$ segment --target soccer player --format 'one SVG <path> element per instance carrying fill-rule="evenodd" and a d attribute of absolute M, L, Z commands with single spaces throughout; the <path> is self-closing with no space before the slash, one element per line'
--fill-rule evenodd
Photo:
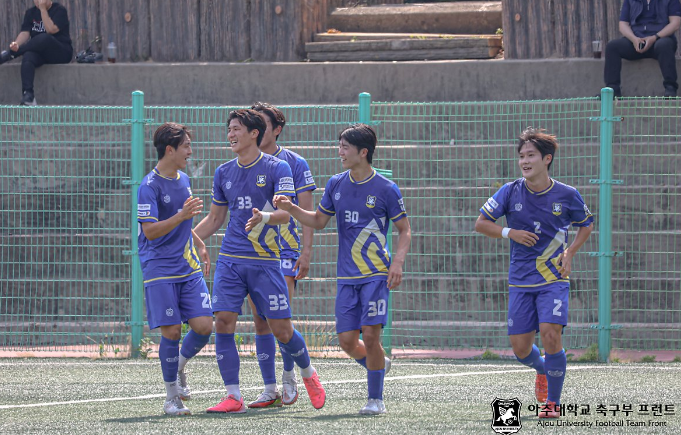
<path fill-rule="evenodd" d="M 274 200 L 275 206 L 287 211 L 302 224 L 318 229 L 324 228 L 332 216 L 336 216 L 339 239 L 337 271 L 337 293 L 335 306 L 336 328 L 340 345 L 344 351 L 368 370 L 368 403 L 360 410 L 360 414 L 382 414 L 386 412 L 383 400 L 383 388 L 385 372 L 389 367 L 381 343 L 381 331 L 387 320 L 389 291 L 399 286 L 402 280 L 402 269 L 411 241 L 411 230 L 400 191 L 396 184 L 377 173 L 372 166 L 372 158 L 377 142 L 376 135 L 372 128 L 364 124 L 357 124 L 344 129 L 339 136 L 339 155 L 345 172 L 333 176 L 326 185 L 320 205 L 314 213 L 296 206 L 288 197 L 277 195 Z M 399 232 L 397 251 L 392 259 L 387 249 L 388 227 L 391 220 Z M 358 339 L 361 331 L 363 340 Z"/>
<path fill-rule="evenodd" d="M 491 238 L 511 238 L 511 259 L 509 273 L 508 333 L 514 353 L 519 362 L 536 370 L 535 393 L 538 402 L 545 403 L 539 418 L 558 418 L 560 414 L 560 400 L 566 369 L 566 356 L 562 344 L 562 331 L 567 324 L 568 310 L 569 277 L 572 267 L 572 259 L 591 234 L 593 227 L 593 217 L 577 189 L 550 178 L 549 171 L 558 147 L 557 138 L 540 129 L 528 128 L 520 136 L 517 145 L 518 161 L 523 177 L 506 184 L 483 205 L 475 225 L 475 230 Z M 568 247 L 568 226 L 578 227 L 574 242 Z M 545 358 L 534 343 L 538 330 L 545 350 Z M 494 223 L 502 216 L 506 217 L 507 227 L 502 228 Z"/>
<path fill-rule="evenodd" d="M 252 402 L 246 405 L 250 408 L 276 407 L 295 403 L 298 397 L 297 383 L 293 358 L 280 346 L 284 367 L 282 378 L 283 397 L 278 391 L 276 382 L 275 361 L 276 346 L 274 337 L 266 321 L 259 316 L 250 296 L 248 299 L 254 319 L 256 334 L 256 353 L 266 389 Z M 295 190 L 295 200 L 305 210 L 313 210 L 312 191 L 316 189 L 316 185 L 307 162 L 300 155 L 279 146 L 276 142 L 286 122 L 284 115 L 281 110 L 267 103 L 256 102 L 251 108 L 264 115 L 267 127 L 260 146 L 262 152 L 276 157 L 287 162 L 291 168 Z M 289 303 L 293 295 L 297 280 L 304 278 L 309 271 L 314 231 L 311 227 L 303 226 L 304 243 L 301 254 L 301 243 L 295 220 L 292 217 L 288 223 L 280 226 L 281 255 L 281 266 L 288 289 Z"/>
<path fill-rule="evenodd" d="M 189 415 L 190 411 L 181 402 L 191 397 L 184 370 L 187 361 L 194 356 L 208 343 L 213 327 L 213 322 L 210 296 L 201 267 L 202 262 L 209 273 L 210 259 L 204 243 L 192 232 L 192 219 L 202 211 L 203 203 L 200 199 L 192 196 L 189 177 L 180 170 L 185 168 L 192 153 L 190 132 L 183 124 L 165 123 L 156 130 L 153 140 L 158 156 L 158 165 L 143 179 L 138 191 L 138 221 L 141 228 L 138 238 L 138 246 L 144 281 L 148 323 L 151 330 L 160 326 L 162 335 L 159 350 L 159 356 L 166 389 L 166 399 L 163 409 L 166 414 L 177 415 Z M 183 321 L 187 322 L 191 328 L 184 338 L 181 351 L 179 345 Z"/>
<path fill-rule="evenodd" d="M 273 209 L 272 199 L 275 194 L 295 196 L 293 179 L 290 167 L 286 162 L 262 152 L 259 147 L 267 127 L 263 115 L 251 109 L 239 109 L 228 115 L 228 139 L 237 158 L 219 166 L 215 172 L 211 207 L 209 213 L 195 228 L 196 235 L 205 240 L 223 226 L 229 210 L 230 217 L 217 262 L 213 291 L 213 306 L 216 328 L 216 351 L 218 366 L 228 394 L 226 399 L 206 411 L 210 413 L 241 413 L 246 411 L 239 387 L 239 357 L 234 338 L 236 324 L 245 296 L 250 295 L 260 317 L 266 319 L 270 328 L 285 352 L 289 354 L 300 368 L 304 383 L 313 406 L 318 409 L 324 406 L 326 396 L 315 369 L 311 364 L 306 345 L 300 333 L 293 328 L 286 284 L 280 265 L 279 226 L 289 222 L 291 216 L 286 211 Z"/>

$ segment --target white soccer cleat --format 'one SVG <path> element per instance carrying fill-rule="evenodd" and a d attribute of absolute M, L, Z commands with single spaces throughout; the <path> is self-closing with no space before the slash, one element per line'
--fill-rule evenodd
<path fill-rule="evenodd" d="M 359 412 L 359 414 L 364 415 L 378 415 L 386 413 L 386 409 L 383 400 L 379 399 L 375 399 L 369 398 L 367 403 Z"/>
<path fill-rule="evenodd" d="M 282 400 L 283 404 L 288 406 L 293 404 L 297 401 L 298 397 L 297 379 L 294 377 L 287 379 L 282 379 Z"/>
<path fill-rule="evenodd" d="M 170 415 L 191 415 L 191 411 L 185 407 L 182 401 L 179 396 L 176 396 L 171 399 L 165 401 L 163 408 L 164 413 Z"/>
<path fill-rule="evenodd" d="M 384 375 L 388 375 L 389 372 L 391 368 L 392 363 L 391 359 L 386 356 L 385 357 L 385 370 Z"/>
<path fill-rule="evenodd" d="M 178 372 L 177 385 L 177 389 L 178 395 L 181 400 L 191 400 L 191 392 L 187 382 L 187 377 L 186 372 L 183 370 Z"/>

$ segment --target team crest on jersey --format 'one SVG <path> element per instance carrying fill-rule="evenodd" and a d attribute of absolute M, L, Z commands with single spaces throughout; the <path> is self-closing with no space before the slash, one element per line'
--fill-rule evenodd
<path fill-rule="evenodd" d="M 369 195 L 368 197 L 367 195 L 366 206 L 369 208 L 374 208 L 376 205 L 376 197 L 374 196 Z"/>
<path fill-rule="evenodd" d="M 515 206 L 515 211 L 520 212 L 522 209 L 523 208 L 522 203 L 516 203 Z"/>
<path fill-rule="evenodd" d="M 169 203 L 171 200 L 170 196 L 166 194 L 163 198 L 164 203 Z"/>
<path fill-rule="evenodd" d="M 266 175 L 257 175 L 256 185 L 259 187 L 264 187 L 266 184 Z"/>
<path fill-rule="evenodd" d="M 552 213 L 556 216 L 558 216 L 562 214 L 562 204 L 560 203 L 553 203 L 552 206 Z"/>
<path fill-rule="evenodd" d="M 335 200 L 339 200 L 341 196 L 340 192 L 336 192 L 338 193 L 335 193 L 334 198 Z"/>
<path fill-rule="evenodd" d="M 232 185 L 231 181 L 227 181 L 225 184 L 225 190 L 230 190 L 232 186 Z"/>

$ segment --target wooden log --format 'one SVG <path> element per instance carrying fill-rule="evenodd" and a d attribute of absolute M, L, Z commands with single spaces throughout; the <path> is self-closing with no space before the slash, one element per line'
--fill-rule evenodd
<path fill-rule="evenodd" d="M 315 34 L 326 30 L 327 8 L 327 0 L 278 0 L 274 2 L 270 0 L 251 0 L 251 40 L 251 57 L 258 61 L 297 61 L 305 58 L 305 43 L 312 41 Z"/>
<path fill-rule="evenodd" d="M 465 48 L 442 49 L 404 50 L 359 51 L 323 52 L 314 52 L 308 53 L 308 58 L 312 61 L 394 61 L 427 60 L 464 59 L 488 59 L 494 57 L 499 52 L 499 47 L 463 47 Z"/>
<path fill-rule="evenodd" d="M 373 50 L 378 51 L 432 50 L 441 49 L 474 48 L 501 47 L 501 37 L 494 36 L 486 38 L 464 38 L 442 39 L 429 39 L 425 40 L 415 39 L 383 40 L 347 41 L 323 42 L 306 43 L 306 49 L 309 54 L 313 52 L 348 52 L 369 51 Z"/>
<path fill-rule="evenodd" d="M 251 50 L 250 35 L 251 27 L 250 12 L 251 0 L 201 0 L 200 6 L 201 21 L 201 30 L 200 41 L 201 51 L 200 60 L 205 61 L 243 61 L 251 58 Z"/>
<path fill-rule="evenodd" d="M 151 58 L 156 62 L 198 61 L 200 56 L 199 0 L 174 0 L 170 2 L 166 0 L 150 0 Z M 230 17 L 223 17 L 224 21 Z"/>
<path fill-rule="evenodd" d="M 314 36 L 314 42 L 354 41 L 371 40 L 409 39 L 443 39 L 466 38 L 486 38 L 493 37 L 500 38 L 496 35 L 473 35 L 451 34 L 423 33 L 365 33 L 343 32 L 337 33 L 319 33 Z"/>
<path fill-rule="evenodd" d="M 100 8 L 100 17 L 99 22 L 101 27 L 102 47 L 105 60 L 107 56 L 107 47 L 110 42 L 115 42 L 117 49 L 116 58 L 117 62 L 135 62 L 148 60 L 151 56 L 151 27 L 150 5 L 149 1 L 127 0 L 99 0 Z M 174 45 L 175 39 L 170 39 L 163 42 L 170 46 Z"/>
<path fill-rule="evenodd" d="M 404 0 L 329 0 L 329 12 L 336 8 L 346 7 L 369 6 L 384 4 L 404 4 Z"/>

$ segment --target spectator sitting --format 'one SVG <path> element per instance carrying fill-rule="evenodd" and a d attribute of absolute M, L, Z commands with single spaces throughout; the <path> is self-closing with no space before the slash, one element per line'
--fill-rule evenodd
<path fill-rule="evenodd" d="M 19 35 L 9 46 L 9 50 L 5 50 L 0 53 L 0 65 L 18 56 L 23 56 L 21 69 L 22 87 L 22 94 L 21 105 L 36 105 L 33 84 L 34 86 L 35 69 L 45 64 L 52 64 L 69 63 L 73 56 L 73 50 L 69 32 L 69 23 L 67 11 L 60 3 L 54 3 L 50 0 L 34 0 L 35 6 L 30 8 L 26 11 Z"/>
<path fill-rule="evenodd" d="M 679 0 L 624 0 L 622 6 L 619 25 L 619 29 L 624 37 L 609 42 L 606 46 L 604 76 L 605 85 L 613 89 L 615 97 L 621 97 L 621 67 L 623 58 L 631 61 L 646 58 L 654 58 L 658 61 L 663 77 L 664 97 L 676 97 L 678 87 L 675 53 L 677 49 L 677 40 L 674 34 L 681 25 L 681 4 Z"/>

